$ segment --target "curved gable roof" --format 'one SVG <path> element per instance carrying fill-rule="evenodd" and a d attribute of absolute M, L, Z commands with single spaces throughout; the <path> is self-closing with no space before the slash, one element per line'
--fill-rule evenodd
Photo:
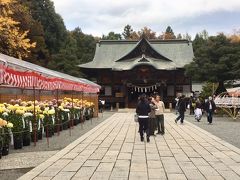
<path fill-rule="evenodd" d="M 135 47 L 125 55 L 116 61 L 121 61 L 136 58 L 142 56 L 144 54 L 146 56 L 152 57 L 152 58 L 164 60 L 171 61 L 171 60 L 161 54 L 157 51 L 156 51 L 154 47 L 152 47 L 150 43 L 149 43 L 147 39 L 143 38 L 135 45 Z"/>
<path fill-rule="evenodd" d="M 132 41 L 122 40 L 116 41 L 108 40 L 104 40 L 96 44 L 96 49 L 94 58 L 91 62 L 79 65 L 79 67 L 87 69 L 112 69 L 120 66 L 124 66 L 123 70 L 131 69 L 132 66 L 143 63 L 139 58 L 141 58 L 141 56 L 129 59 L 127 58 L 125 59 L 122 57 L 125 57 L 137 47 L 140 43 L 140 41 Z M 146 59 L 151 62 L 147 63 L 154 63 L 158 69 L 167 69 L 167 67 L 175 68 L 183 68 L 183 66 L 192 62 L 194 56 L 193 54 L 192 43 L 187 40 L 149 40 L 148 42 L 151 46 L 151 47 L 155 52 L 169 60 L 150 57 L 146 55 Z M 136 63 L 135 59 L 139 59 Z M 120 60 L 122 58 L 125 60 Z"/>

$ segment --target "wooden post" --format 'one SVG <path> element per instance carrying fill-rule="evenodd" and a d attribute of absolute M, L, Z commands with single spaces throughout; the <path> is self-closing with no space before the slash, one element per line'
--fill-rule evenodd
<path fill-rule="evenodd" d="M 73 123 L 73 119 L 74 115 L 73 111 L 72 111 L 71 116 L 71 123 L 72 129 L 74 127 Z M 72 98 L 71 96 L 72 104 L 72 110 L 73 110 L 74 106 L 73 105 L 73 99 L 74 87 L 72 90 Z"/>
<path fill-rule="evenodd" d="M 81 122 L 81 127 L 83 130 L 83 90 L 82 88 L 81 97 L 81 105 L 82 109 L 81 118 L 80 124 Z"/>
<path fill-rule="evenodd" d="M 57 125 L 57 131 L 58 137 L 60 134 L 60 129 L 59 116 L 58 102 L 59 100 L 59 93 L 58 89 L 56 89 L 56 93 L 57 107 L 56 115 Z"/>
<path fill-rule="evenodd" d="M 35 86 L 33 86 L 33 90 L 34 102 L 34 114 L 33 112 L 34 118 L 34 122 L 33 126 L 34 134 L 34 146 L 36 146 L 36 141 L 37 135 L 36 130 L 37 132 L 36 121 L 36 107 L 35 109 L 36 104 L 35 101 L 36 101 L 36 97 Z"/>

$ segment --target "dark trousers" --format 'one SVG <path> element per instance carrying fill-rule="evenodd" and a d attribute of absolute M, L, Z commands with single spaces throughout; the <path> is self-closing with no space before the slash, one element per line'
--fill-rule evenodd
<path fill-rule="evenodd" d="M 190 106 L 190 115 L 193 115 L 194 113 L 194 107 Z"/>
<path fill-rule="evenodd" d="M 209 123 L 212 123 L 212 119 L 213 111 L 211 110 L 210 109 L 207 113 L 207 119 Z"/>
<path fill-rule="evenodd" d="M 165 133 L 164 120 L 164 115 L 156 115 L 157 124 L 158 132 L 159 133 L 165 134 L 163 133 Z"/>
<path fill-rule="evenodd" d="M 180 111 L 179 112 L 179 116 L 176 118 L 178 122 L 179 119 L 182 119 L 180 120 L 182 124 L 184 120 L 184 112 Z"/>
<path fill-rule="evenodd" d="M 139 118 L 139 132 L 141 137 L 143 137 L 145 131 L 147 135 L 147 137 L 149 137 L 149 132 L 148 125 L 149 121 L 148 123 L 149 119 L 150 118 Z"/>

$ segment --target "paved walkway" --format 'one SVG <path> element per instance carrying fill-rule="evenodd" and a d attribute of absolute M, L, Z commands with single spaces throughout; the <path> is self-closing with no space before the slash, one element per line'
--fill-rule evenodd
<path fill-rule="evenodd" d="M 185 179 L 227 179 L 231 180 L 240 179 L 240 149 L 237 148 L 190 123 L 186 122 L 182 125 L 176 125 L 174 122 L 175 115 L 170 113 L 165 114 L 165 121 L 166 131 L 164 136 L 160 135 L 151 138 L 151 143 L 141 142 L 138 133 L 138 126 L 133 120 L 133 113 L 117 113 L 85 134 L 61 151 L 37 167 L 20 178 L 21 180 L 38 179 L 44 180 L 51 179 L 66 179 L 81 180 L 88 179 L 99 180 L 104 179 L 120 180 L 128 179 L 132 180 L 149 179 L 174 179 L 178 180 Z"/>

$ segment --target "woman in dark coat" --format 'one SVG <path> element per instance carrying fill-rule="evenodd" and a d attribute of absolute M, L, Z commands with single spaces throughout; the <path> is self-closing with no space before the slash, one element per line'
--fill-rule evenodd
<path fill-rule="evenodd" d="M 137 106 L 136 111 L 136 112 L 138 116 L 139 125 L 139 129 L 140 137 L 141 141 L 144 141 L 144 132 L 146 132 L 147 138 L 147 142 L 150 142 L 149 133 L 148 123 L 149 119 L 149 113 L 151 112 L 151 108 L 146 98 L 146 95 L 141 95 L 140 98 L 140 100 Z"/>

